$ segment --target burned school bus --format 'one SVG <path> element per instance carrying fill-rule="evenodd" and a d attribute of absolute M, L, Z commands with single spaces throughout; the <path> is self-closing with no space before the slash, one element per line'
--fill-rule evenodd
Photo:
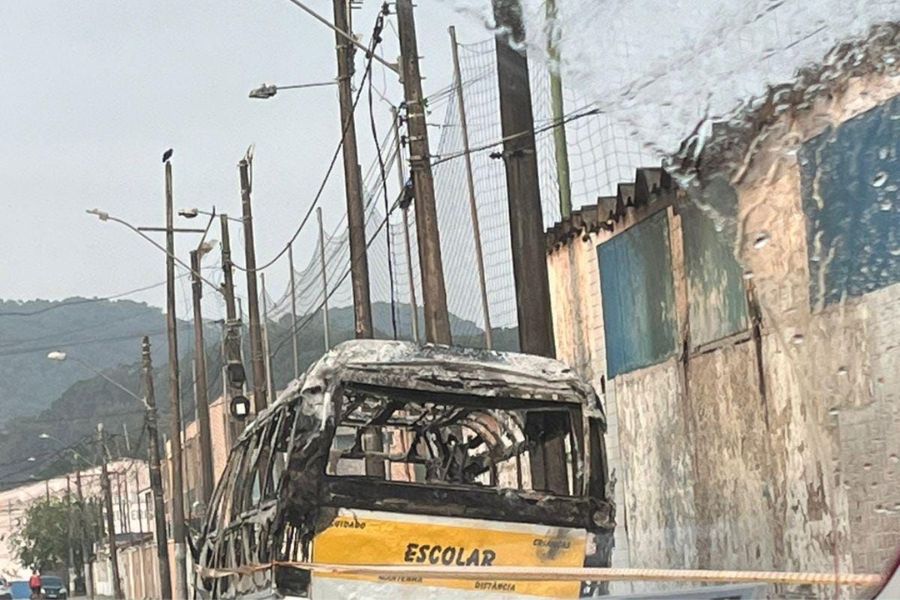
<path fill-rule="evenodd" d="M 225 472 L 213 496 L 197 549 L 196 595 L 206 598 L 329 597 L 499 597 L 522 596 L 573 597 L 597 595 L 602 586 L 579 582 L 432 579 L 315 570 L 315 565 L 383 565 L 419 567 L 519 566 L 548 567 L 609 566 L 615 513 L 607 483 L 603 412 L 594 390 L 558 361 L 534 356 L 387 341 L 348 341 L 325 355 L 248 426 L 232 451 Z"/>

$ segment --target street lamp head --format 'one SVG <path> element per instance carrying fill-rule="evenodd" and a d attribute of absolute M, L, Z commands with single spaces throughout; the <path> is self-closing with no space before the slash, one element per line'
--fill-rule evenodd
<path fill-rule="evenodd" d="M 109 218 L 109 213 L 95 208 L 96 209 L 86 209 L 86 213 L 95 215 L 102 221 L 107 221 Z"/>
<path fill-rule="evenodd" d="M 199 213 L 199 208 L 189 208 L 187 209 L 182 209 L 178 211 L 179 216 L 190 219 L 197 217 Z"/>
<path fill-rule="evenodd" d="M 65 361 L 67 357 L 67 353 L 60 351 L 53 351 L 47 354 L 47 358 L 50 360 L 61 362 Z"/>
<path fill-rule="evenodd" d="M 198 249 L 198 254 L 200 258 L 201 258 L 210 252 L 215 249 L 215 248 L 219 241 L 212 239 L 214 240 L 208 240 L 201 243 Z"/>
<path fill-rule="evenodd" d="M 255 99 L 268 99 L 276 95 L 277 91 L 277 86 L 262 83 L 259 87 L 254 89 L 249 93 L 249 97 Z"/>

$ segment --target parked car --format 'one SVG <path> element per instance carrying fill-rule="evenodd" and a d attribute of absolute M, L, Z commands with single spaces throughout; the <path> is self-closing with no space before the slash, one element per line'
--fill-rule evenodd
<path fill-rule="evenodd" d="M 62 579 L 56 576 L 42 576 L 42 586 L 43 598 L 50 600 L 64 600 L 68 598 L 68 591 Z"/>
<path fill-rule="evenodd" d="M 8 583 L 6 579 L 0 577 L 0 600 L 12 600 L 12 594 Z"/>
<path fill-rule="evenodd" d="M 29 600 L 31 597 L 31 590 L 26 580 L 22 580 L 20 581 L 13 581 L 9 583 L 9 586 L 12 600 Z"/>

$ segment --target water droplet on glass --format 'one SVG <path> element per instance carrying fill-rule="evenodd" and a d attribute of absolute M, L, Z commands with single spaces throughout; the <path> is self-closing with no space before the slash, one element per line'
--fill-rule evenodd
<path fill-rule="evenodd" d="M 875 176 L 872 181 L 872 185 L 875 187 L 880 187 L 884 185 L 888 180 L 888 176 L 886 172 L 880 170 Z"/>
<path fill-rule="evenodd" d="M 754 243 L 754 249 L 760 249 L 766 246 L 770 239 L 769 234 L 765 232 L 761 232 L 756 236 Z"/>
<path fill-rule="evenodd" d="M 797 345 L 803 344 L 804 340 L 805 340 L 804 335 L 800 333 L 797 333 L 792 336 L 791 341 L 792 344 Z"/>

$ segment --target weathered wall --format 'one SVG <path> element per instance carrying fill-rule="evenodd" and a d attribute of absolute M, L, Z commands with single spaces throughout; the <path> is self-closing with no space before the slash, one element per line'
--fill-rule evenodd
<path fill-rule="evenodd" d="M 640 567 L 684 567 L 879 572 L 894 553 L 900 536 L 900 341 L 900 284 L 888 282 L 877 289 L 830 304 L 814 301 L 818 275 L 810 280 L 810 264 L 818 239 L 810 239 L 809 205 L 804 211 L 800 148 L 816 136 L 900 94 L 897 78 L 857 78 L 804 112 L 788 112 L 760 136 L 754 157 L 732 183 L 731 213 L 720 214 L 742 274 L 728 266 L 729 290 L 716 286 L 716 273 L 705 270 L 711 260 L 724 261 L 722 250 L 697 250 L 695 226 L 685 227 L 678 209 L 688 200 L 682 192 L 674 210 L 660 202 L 628 211 L 613 228 L 572 238 L 548 254 L 557 354 L 602 390 L 609 419 L 610 468 L 616 472 L 618 510 L 617 563 Z M 601 279 L 595 249 L 659 209 L 668 211 L 671 255 L 680 356 L 617 375 L 609 382 Z M 900 210 L 895 186 L 892 210 Z M 865 222 L 854 233 L 865 236 Z"/>

